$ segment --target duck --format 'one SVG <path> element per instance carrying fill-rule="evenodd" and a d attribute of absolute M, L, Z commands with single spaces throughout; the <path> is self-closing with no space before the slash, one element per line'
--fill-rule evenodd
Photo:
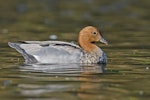
<path fill-rule="evenodd" d="M 100 30 L 93 26 L 87 26 L 80 30 L 78 38 L 78 43 L 79 45 L 69 42 L 59 41 L 20 41 L 15 43 L 13 42 L 8 42 L 8 44 L 10 47 L 15 49 L 24 57 L 25 61 L 24 63 L 27 64 L 54 64 L 67 63 L 71 63 L 90 64 L 106 64 L 107 62 L 107 57 L 104 51 L 94 43 L 99 42 L 106 44 L 107 45 L 109 44 L 103 36 Z"/>

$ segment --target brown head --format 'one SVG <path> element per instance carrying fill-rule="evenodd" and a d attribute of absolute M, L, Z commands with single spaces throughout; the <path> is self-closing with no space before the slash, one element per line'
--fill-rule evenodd
<path fill-rule="evenodd" d="M 93 50 L 97 49 L 97 46 L 93 43 L 97 42 L 101 42 L 107 45 L 108 43 L 107 42 L 103 37 L 100 31 L 96 28 L 92 26 L 88 26 L 84 28 L 79 32 L 79 39 L 78 40 L 79 44 L 85 51 L 90 52 L 95 51 Z"/>

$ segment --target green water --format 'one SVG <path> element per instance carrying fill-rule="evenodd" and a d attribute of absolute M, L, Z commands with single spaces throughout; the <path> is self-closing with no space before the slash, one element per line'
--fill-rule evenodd
<path fill-rule="evenodd" d="M 4 1 L 0 1 L 0 99 L 3 100 L 149 100 L 150 96 L 150 42 L 150 12 L 150 0 L 114 0 L 113 1 L 107 0 L 103 1 L 97 0 L 79 0 L 81 1 L 73 0 L 25 0 L 6 0 Z M 58 37 L 57 40 L 67 41 L 69 42 L 73 41 L 77 44 L 78 31 L 89 24 L 99 28 L 106 39 L 110 44 L 107 46 L 97 43 L 106 53 L 108 57 L 108 63 L 106 66 L 102 65 L 85 65 L 71 64 L 41 65 L 31 66 L 23 65 L 24 60 L 21 55 L 6 45 L 8 41 L 15 42 L 19 40 L 49 40 L 49 36 L 54 34 Z"/>

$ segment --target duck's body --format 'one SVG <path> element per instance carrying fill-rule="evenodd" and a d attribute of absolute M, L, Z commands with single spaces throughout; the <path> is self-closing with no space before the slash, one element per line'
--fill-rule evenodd
<path fill-rule="evenodd" d="M 66 42 L 58 41 L 24 41 L 20 43 L 12 43 L 10 42 L 8 43 L 10 47 L 15 48 L 18 52 L 22 54 L 25 59 L 26 64 L 33 63 L 40 63 L 44 64 L 57 63 L 107 63 L 107 58 L 104 52 L 97 46 L 92 42 L 99 41 L 100 41 L 100 37 L 101 35 L 97 33 L 98 34 L 95 39 L 98 39 L 94 41 L 94 39 L 93 37 L 90 41 L 91 36 L 87 36 L 88 33 L 93 34 L 94 33 L 88 32 L 89 31 L 88 29 L 91 29 L 91 31 L 98 32 L 97 29 L 91 26 L 89 26 L 80 31 L 79 38 L 79 42 L 80 46 L 79 46 L 75 44 Z M 103 42 L 107 43 L 102 37 L 101 37 L 103 40 Z M 85 32 L 87 29 L 87 32 Z M 97 37 L 98 35 L 99 37 L 99 38 Z M 95 32 L 94 34 L 95 35 Z"/>

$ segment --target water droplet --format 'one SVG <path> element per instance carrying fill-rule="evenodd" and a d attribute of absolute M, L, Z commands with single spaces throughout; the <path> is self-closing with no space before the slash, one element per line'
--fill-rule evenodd
<path fill-rule="evenodd" d="M 65 80 L 69 80 L 68 76 L 67 78 L 66 76 Z"/>
<path fill-rule="evenodd" d="M 2 29 L 2 33 L 5 33 L 3 34 L 8 33 L 8 29 Z"/>
<path fill-rule="evenodd" d="M 58 78 L 58 76 L 55 76 L 55 78 Z"/>
<path fill-rule="evenodd" d="M 146 67 L 146 70 L 149 70 L 149 67 Z"/>
<path fill-rule="evenodd" d="M 4 86 L 8 86 L 10 84 L 9 80 L 4 80 L 3 83 Z"/>
<path fill-rule="evenodd" d="M 49 39 L 50 39 L 54 40 L 58 38 L 57 35 L 53 35 L 55 34 L 51 35 L 50 34 Z"/>
<path fill-rule="evenodd" d="M 25 4 L 19 4 L 17 7 L 17 11 L 20 13 L 22 13 L 26 12 L 27 8 Z"/>
<path fill-rule="evenodd" d="M 144 93 L 144 91 L 139 91 L 139 95 L 143 95 Z"/>

